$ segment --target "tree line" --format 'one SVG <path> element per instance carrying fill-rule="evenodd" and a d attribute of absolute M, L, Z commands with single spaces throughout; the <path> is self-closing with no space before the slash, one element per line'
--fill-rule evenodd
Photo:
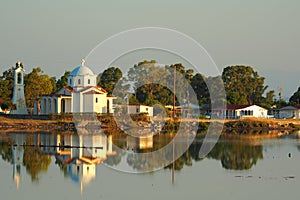
<path fill-rule="evenodd" d="M 191 88 L 197 97 L 198 105 L 211 104 L 211 99 L 210 94 L 211 90 L 217 91 L 220 86 L 214 84 L 221 80 L 224 84 L 226 95 L 226 99 L 215 99 L 218 101 L 223 101 L 229 104 L 246 104 L 250 105 L 254 104 L 269 108 L 279 108 L 288 105 L 299 105 L 300 97 L 300 86 L 287 102 L 282 99 L 276 99 L 274 90 L 268 90 L 268 85 L 265 84 L 265 78 L 261 76 L 250 66 L 238 65 L 225 67 L 221 75 L 214 77 L 205 77 L 200 73 L 196 73 L 191 69 L 187 69 L 180 63 L 162 66 L 158 64 L 155 60 L 149 61 L 142 61 L 130 68 L 125 76 L 119 67 L 110 67 L 98 75 L 98 85 L 105 89 L 109 95 L 113 95 L 121 96 L 124 91 L 132 90 L 128 100 L 132 104 L 140 103 L 150 105 L 158 104 L 167 105 L 172 105 L 174 101 L 174 97 L 172 85 L 176 84 L 176 95 L 175 100 L 178 105 L 180 96 L 188 96 L 188 92 Z M 31 69 L 33 70 L 24 76 L 25 95 L 27 107 L 33 107 L 34 103 L 41 96 L 57 92 L 62 88 L 68 84 L 67 79 L 70 71 L 67 71 L 58 79 L 48 76 L 40 67 Z M 14 81 L 14 73 L 15 67 L 11 67 L 0 76 L 0 104 L 2 109 L 10 109 L 12 106 L 12 100 Z M 208 83 L 213 83 L 209 89 Z M 188 90 L 187 85 L 191 86 Z"/>

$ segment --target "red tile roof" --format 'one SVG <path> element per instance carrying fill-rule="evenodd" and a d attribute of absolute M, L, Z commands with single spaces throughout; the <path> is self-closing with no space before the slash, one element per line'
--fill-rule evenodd
<path fill-rule="evenodd" d="M 99 86 L 89 86 L 87 87 L 86 87 L 82 90 L 79 92 L 83 92 L 89 89 L 94 88 L 102 92 L 102 93 L 106 93 L 108 92 L 101 87 Z"/>
<path fill-rule="evenodd" d="M 84 94 L 102 94 L 102 93 L 95 91 L 90 91 L 83 93 Z"/>
<path fill-rule="evenodd" d="M 73 92 L 73 88 L 69 86 L 64 86 L 64 87 L 68 92 L 72 93 Z"/>

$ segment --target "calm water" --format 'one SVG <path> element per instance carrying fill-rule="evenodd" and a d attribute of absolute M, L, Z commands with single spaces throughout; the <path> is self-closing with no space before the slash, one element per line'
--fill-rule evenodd
<path fill-rule="evenodd" d="M 44 199 L 152 199 L 157 198 L 178 199 L 190 198 L 205 199 L 278 199 L 298 197 L 300 184 L 300 140 L 296 134 L 276 139 L 220 139 L 211 152 L 203 160 L 198 156 L 202 141 L 202 137 L 197 137 L 189 148 L 174 164 L 174 183 L 172 183 L 172 165 L 150 173 L 142 173 L 136 174 L 120 172 L 116 168 L 131 172 L 141 172 L 145 169 L 157 169 L 160 158 L 155 157 L 147 160 L 122 152 L 120 148 L 132 153 L 136 152 L 143 153 L 152 152 L 169 143 L 171 136 L 162 135 L 140 139 L 118 134 L 94 134 L 90 135 L 71 133 L 0 133 L 0 185 L 1 199 Z"/>

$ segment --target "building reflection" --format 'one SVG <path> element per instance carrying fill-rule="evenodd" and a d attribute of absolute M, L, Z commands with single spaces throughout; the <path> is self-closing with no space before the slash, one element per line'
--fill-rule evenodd
<path fill-rule="evenodd" d="M 50 154 L 55 156 L 56 162 L 69 178 L 74 182 L 80 184 L 81 192 L 85 185 L 88 185 L 92 180 L 96 178 L 96 165 L 102 164 L 108 157 L 116 154 L 112 148 L 112 135 L 106 136 L 103 132 L 94 130 L 94 132 L 88 131 L 84 129 L 78 129 L 78 134 L 71 135 L 67 134 L 63 135 L 55 134 L 36 134 L 35 139 L 35 145 L 42 153 L 46 154 Z"/>
<path fill-rule="evenodd" d="M 21 170 L 23 165 L 24 149 L 24 143 L 25 143 L 27 139 L 26 134 L 20 133 L 10 133 L 9 136 L 10 140 L 12 143 L 11 150 L 12 148 L 12 155 L 13 179 L 16 185 L 17 189 L 19 188 L 21 179 Z"/>
<path fill-rule="evenodd" d="M 136 137 L 128 135 L 126 138 L 126 144 L 127 150 L 130 150 L 135 152 L 141 150 L 152 149 L 153 147 L 153 135 L 148 136 L 144 137 Z"/>

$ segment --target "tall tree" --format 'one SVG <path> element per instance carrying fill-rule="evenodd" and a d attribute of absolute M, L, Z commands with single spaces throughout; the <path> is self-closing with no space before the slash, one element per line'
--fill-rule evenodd
<path fill-rule="evenodd" d="M 3 72 L 2 76 L 0 76 L 0 96 L 3 100 L 2 105 L 2 107 L 6 107 L 7 108 L 11 106 L 12 104 L 12 99 L 14 83 L 14 73 L 15 67 L 12 67 L 7 70 Z"/>
<path fill-rule="evenodd" d="M 195 92 L 197 96 L 198 102 L 199 100 L 199 105 L 203 104 L 204 103 L 209 104 L 210 102 L 210 96 L 208 88 L 205 82 L 205 77 L 199 73 L 198 73 L 194 75 L 191 80 L 191 85 Z"/>
<path fill-rule="evenodd" d="M 268 87 L 264 85 L 265 77 L 260 77 L 256 71 L 252 67 L 248 66 L 230 66 L 223 69 L 222 77 L 224 84 L 227 97 L 227 102 L 230 104 L 261 104 L 263 100 L 263 95 Z"/>
<path fill-rule="evenodd" d="M 291 105 L 300 105 L 300 86 L 296 92 L 294 92 L 294 94 L 290 97 L 289 102 Z"/>
<path fill-rule="evenodd" d="M 264 97 L 262 101 L 261 106 L 264 106 L 266 108 L 272 108 L 275 104 L 276 106 L 275 99 L 275 92 L 274 90 L 270 90 L 272 91 L 267 92 L 265 97 Z"/>
<path fill-rule="evenodd" d="M 179 100 L 184 103 L 189 95 L 189 85 L 193 78 L 194 71 L 191 69 L 187 69 L 180 63 L 169 65 L 162 65 L 158 63 L 154 60 L 148 61 L 144 61 L 139 63 L 133 67 L 129 69 L 128 76 L 128 81 L 133 84 L 133 87 L 136 93 L 135 98 L 140 102 L 148 105 L 159 104 L 165 105 L 169 104 L 173 104 L 174 100 L 174 91 L 176 94 L 175 100 L 177 104 Z M 189 103 L 197 103 L 196 101 Z"/>
<path fill-rule="evenodd" d="M 165 67 L 157 64 L 153 59 L 152 61 L 144 61 L 139 63 L 133 67 L 129 69 L 128 76 L 128 82 L 132 84 L 136 94 L 135 96 L 138 102 L 147 104 L 152 105 L 157 103 L 166 104 L 172 100 L 171 91 L 166 87 L 165 87 L 168 83 L 169 76 L 171 75 L 170 71 L 165 69 Z"/>
<path fill-rule="evenodd" d="M 116 84 L 122 77 L 122 71 L 117 67 L 111 67 L 107 69 L 102 73 L 98 75 L 99 80 L 98 78 L 98 85 L 105 89 L 108 93 L 110 95 L 111 95 L 114 89 Z"/>
<path fill-rule="evenodd" d="M 47 95 L 52 93 L 53 89 L 51 78 L 48 75 L 44 74 L 41 68 L 34 68 L 31 73 L 27 74 L 24 78 L 25 88 L 25 97 L 27 102 L 27 106 L 29 107 L 33 107 L 35 101 L 38 100 L 38 97 L 43 95 Z"/>
<path fill-rule="evenodd" d="M 58 91 L 63 88 L 63 87 L 68 85 L 68 77 L 70 73 L 70 71 L 65 71 L 64 75 L 62 76 L 61 77 L 61 78 L 57 80 L 56 85 L 56 91 Z"/>

